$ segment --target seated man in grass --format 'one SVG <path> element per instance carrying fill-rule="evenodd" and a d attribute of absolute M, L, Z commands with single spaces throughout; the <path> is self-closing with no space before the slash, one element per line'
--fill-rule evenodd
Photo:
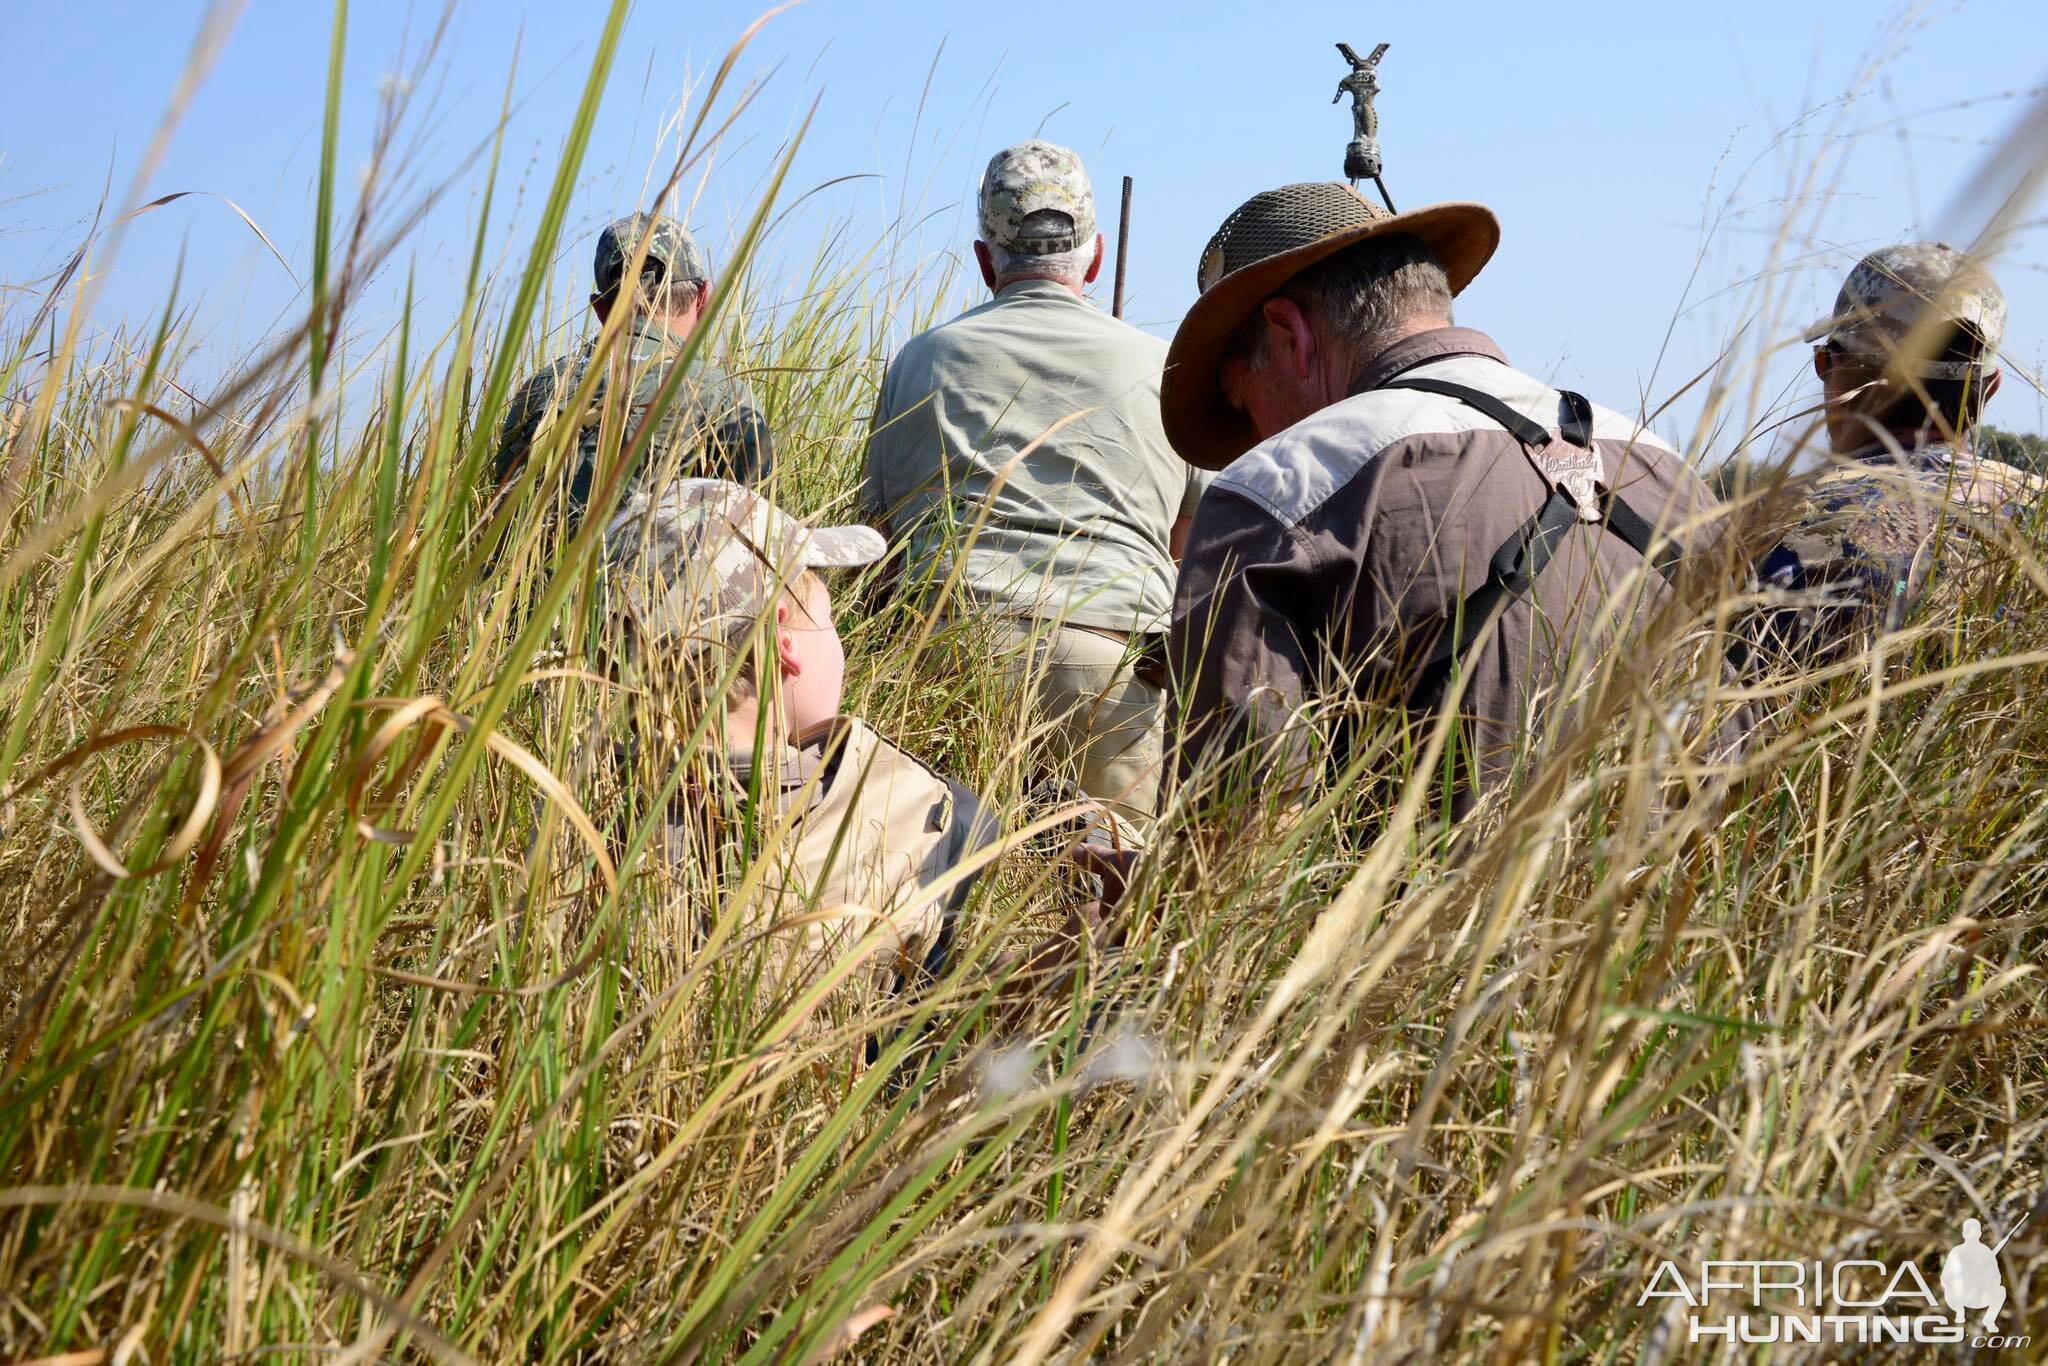
<path fill-rule="evenodd" d="M 961 867 L 995 842 L 999 830 L 972 790 L 935 773 L 857 718 L 842 714 L 845 659 L 823 570 L 864 566 L 884 555 L 885 541 L 867 526 L 811 528 L 749 490 L 725 481 L 684 479 L 651 496 L 637 493 L 607 528 L 605 553 L 614 640 L 640 690 L 640 742 L 674 751 L 707 719 L 708 778 L 679 797 L 668 826 L 670 865 L 682 869 L 718 868 L 726 848 L 740 848 L 759 891 L 707 929 L 715 945 L 764 934 L 769 941 L 754 999 L 787 1002 L 825 976 L 893 992 L 942 972 L 952 951 L 953 922 L 974 880 Z M 991 969 L 1006 984 L 990 1007 L 999 1030 L 1035 995 L 1064 980 L 1084 939 L 1100 921 L 1100 903 L 1069 913 L 1061 930 Z M 1128 859 L 1086 843 L 1074 851 L 1076 862 L 1102 879 L 1104 901 L 1121 897 Z M 870 998 L 857 990 L 831 992 L 831 1011 L 847 1016 Z M 877 928 L 873 971 L 846 959 Z"/>
<path fill-rule="evenodd" d="M 647 422 L 657 424 L 630 479 L 652 490 L 677 476 L 714 476 L 758 485 L 771 474 L 773 443 L 752 389 L 699 352 L 683 375 L 672 377 L 673 366 L 704 319 L 713 289 L 707 258 L 691 233 L 680 223 L 660 215 L 637 213 L 609 224 L 597 238 L 590 307 L 602 327 L 620 306 L 631 310 L 618 345 L 609 351 L 596 377 L 589 377 L 598 339 L 586 343 L 578 357 L 562 356 L 524 382 L 509 402 L 500 429 L 493 474 L 500 488 L 520 473 L 533 447 L 555 422 L 573 420 L 578 430 L 565 496 L 566 521 L 575 524 L 595 489 L 602 436 L 615 429 L 617 458 L 625 458 Z M 626 394 L 624 405 L 607 404 L 608 394 Z M 587 382 L 591 391 L 571 413 Z"/>
<path fill-rule="evenodd" d="M 1831 315 L 1809 330 L 1816 372 L 1824 385 L 1829 464 L 1805 486 L 1792 530 L 1760 565 L 1760 577 L 1784 605 L 1770 613 L 1769 642 L 1811 663 L 1838 657 L 1877 631 L 1896 630 L 1915 614 L 1935 577 L 1957 585 L 1982 554 L 2001 524 L 2027 511 L 2042 495 L 2039 478 L 1973 452 L 1972 443 L 1983 409 L 2001 386 L 1997 358 L 2007 310 L 2001 289 L 1980 264 L 1944 244 L 1910 242 L 1866 255 L 1844 282 Z"/>
<path fill-rule="evenodd" d="M 935 589 L 952 582 L 972 617 L 995 623 L 994 641 L 1013 692 L 1050 732 L 1046 763 L 1124 816 L 1144 820 L 1156 814 L 1165 716 L 1163 684 L 1155 667 L 1173 596 L 1177 548 L 1207 480 L 1176 457 L 1161 428 L 1158 400 L 1164 345 L 1085 300 L 1104 258 L 1090 182 L 1076 153 L 1034 140 L 996 154 L 981 181 L 975 254 L 991 300 L 910 340 L 887 367 L 867 448 L 863 511 L 901 546 L 906 587 Z"/>
<path fill-rule="evenodd" d="M 1486 265 L 1500 237 L 1494 214 L 1479 204 L 1449 203 L 1392 214 L 1342 184 L 1301 183 L 1257 194 L 1224 220 L 1200 262 L 1201 295 L 1177 329 L 1161 391 L 1165 431 L 1188 462 L 1219 471 L 1191 529 L 1171 628 L 1181 775 L 1214 790 L 1223 772 L 1264 792 L 1293 792 L 1362 758 L 1377 773 L 1392 771 L 1447 706 L 1456 708 L 1442 786 L 1460 812 L 1525 769 L 1527 753 L 1568 733 L 1605 661 L 1639 645 L 1681 557 L 1707 545 L 1710 495 L 1685 460 L 1636 421 L 1514 369 L 1490 337 L 1454 322 L 1453 299 Z"/>
<path fill-rule="evenodd" d="M 828 970 L 870 931 L 882 927 L 883 978 L 910 979 L 941 967 L 951 940 L 950 922 L 971 880 L 954 876 L 961 862 L 992 841 L 995 832 L 972 791 L 933 772 L 841 708 L 845 659 L 823 570 L 864 566 L 885 554 L 884 538 L 866 526 L 811 528 L 737 483 L 683 478 L 652 495 L 636 493 L 609 526 L 605 551 L 617 640 L 641 689 L 641 740 L 680 745 L 707 714 L 708 781 L 681 799 L 670 838 L 676 862 L 714 866 L 720 848 L 737 840 L 755 858 L 768 860 L 757 908 L 743 908 L 738 932 L 768 934 L 769 999 Z"/>

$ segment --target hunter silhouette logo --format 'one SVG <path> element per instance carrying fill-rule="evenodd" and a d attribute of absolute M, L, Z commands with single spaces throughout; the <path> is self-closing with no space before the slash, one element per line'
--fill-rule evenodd
<path fill-rule="evenodd" d="M 1888 1262 L 1861 1258 L 1838 1261 L 1705 1260 L 1691 1278 L 1671 1259 L 1658 1262 L 1637 1302 L 1639 1308 L 1658 1300 L 1682 1300 L 1689 1342 L 1858 1344 L 1949 1344 L 1991 1349 L 2029 1346 L 2030 1336 L 2000 1334 L 1997 1320 L 2007 1297 L 1997 1256 L 2028 1221 L 2024 1214 L 1996 1244 L 1986 1246 L 1980 1220 L 1963 1221 L 1961 1239 L 1940 1260 L 1938 1296 L 1915 1261 Z M 1974 1334 L 1967 1321 L 1980 1315 Z"/>
<path fill-rule="evenodd" d="M 1941 1273 L 1942 1296 L 1959 1322 L 1965 1321 L 1970 1311 L 1984 1310 L 1981 1325 L 1989 1333 L 1997 1333 L 1996 1316 L 2005 1303 L 2006 1294 L 1996 1256 L 2026 1221 L 2023 1216 L 1995 1247 L 1986 1247 L 1981 1240 L 1981 1223 L 1974 1218 L 1966 1220 L 1962 1227 L 1963 1241 L 1951 1249 L 1944 1260 Z"/>

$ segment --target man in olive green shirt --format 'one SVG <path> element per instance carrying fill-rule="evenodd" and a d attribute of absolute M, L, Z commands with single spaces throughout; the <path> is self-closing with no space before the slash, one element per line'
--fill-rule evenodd
<path fill-rule="evenodd" d="M 952 580 L 973 608 L 1002 616 L 1012 673 L 1055 729 L 1055 765 L 1069 767 L 1083 790 L 1131 815 L 1151 815 L 1156 807 L 1164 702 L 1162 689 L 1133 671 L 1165 631 L 1174 593 L 1178 544 L 1206 483 L 1166 442 L 1157 399 L 1166 345 L 1099 310 L 1082 297 L 1104 257 L 1090 185 L 1077 155 L 1036 140 L 1000 152 L 981 181 L 976 258 L 994 299 L 910 341 L 887 368 L 867 452 L 864 510 L 898 543 L 905 582 L 934 589 Z"/>
<path fill-rule="evenodd" d="M 573 416 L 580 430 L 564 496 L 567 521 L 578 522 L 593 490 L 609 380 L 617 377 L 629 395 L 617 450 L 627 453 L 646 421 L 659 424 L 627 486 L 662 485 L 678 477 L 714 477 L 758 485 L 771 473 L 772 451 L 768 428 L 752 390 L 701 355 L 675 385 L 669 402 L 655 409 L 674 362 L 701 321 L 712 292 L 707 259 L 683 224 L 659 215 L 637 213 L 609 224 L 597 238 L 591 307 L 601 326 L 623 299 L 633 312 L 585 407 Z M 581 390 L 595 355 L 595 338 L 575 357 L 561 356 L 523 383 L 509 404 L 500 429 L 494 472 L 499 487 L 520 472 L 533 445 Z M 637 288 L 623 287 L 637 264 Z"/>

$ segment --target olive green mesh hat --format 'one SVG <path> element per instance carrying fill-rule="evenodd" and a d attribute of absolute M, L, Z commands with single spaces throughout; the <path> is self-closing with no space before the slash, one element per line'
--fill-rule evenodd
<path fill-rule="evenodd" d="M 1451 202 L 1395 214 L 1343 184 L 1317 182 L 1288 185 L 1253 196 L 1226 217 L 1200 257 L 1196 278 L 1200 296 L 1175 332 L 1162 382 L 1161 407 L 1167 436 L 1185 461 L 1204 469 L 1221 469 L 1258 442 L 1249 420 L 1224 400 L 1216 372 L 1232 336 L 1260 305 L 1295 276 L 1325 258 L 1368 238 L 1406 234 L 1420 239 L 1441 262 L 1453 293 L 1461 291 L 1479 272 L 1499 244 L 1499 224 L 1491 210 L 1477 203 Z"/>

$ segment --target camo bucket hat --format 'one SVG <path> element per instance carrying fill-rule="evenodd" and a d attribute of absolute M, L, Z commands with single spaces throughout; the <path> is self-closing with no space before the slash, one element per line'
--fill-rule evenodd
<path fill-rule="evenodd" d="M 979 189 L 979 217 L 983 240 L 1021 255 L 1054 255 L 1074 251 L 1094 241 L 1097 225 L 1092 188 L 1079 156 L 1069 149 L 1036 139 L 1004 149 L 989 161 Z M 1029 218 L 1046 210 L 1062 216 L 1065 224 L 1056 231 L 1026 225 Z"/>
<path fill-rule="evenodd" d="M 1473 202 L 1449 202 L 1395 214 L 1341 183 L 1317 182 L 1288 185 L 1255 195 L 1230 214 L 1210 240 L 1197 269 L 1198 299 L 1180 323 L 1171 344 L 1161 387 L 1161 408 L 1167 437 L 1185 461 L 1200 468 L 1219 470 L 1259 442 L 1250 420 L 1224 400 L 1217 371 L 1234 334 L 1268 298 L 1309 267 L 1350 246 L 1370 238 L 1406 234 L 1420 239 L 1444 266 L 1453 294 L 1463 290 L 1491 257 L 1499 242 L 1499 223 L 1490 209 Z"/>
<path fill-rule="evenodd" d="M 1994 357 L 2002 341 L 2007 314 L 2003 292 L 1989 273 L 1966 254 L 1944 243 L 1908 243 L 1881 248 L 1864 257 L 1848 276 L 1837 295 L 1833 311 L 1808 329 L 1804 338 L 1923 379 L 1965 379 L 1974 367 L 1971 361 L 1927 358 L 1927 353 L 1948 344 L 1930 328 L 1917 339 L 1912 334 L 1931 320 L 1943 319 L 1967 331 L 1979 345 L 1982 361 Z"/>
<path fill-rule="evenodd" d="M 782 592 L 803 570 L 862 566 L 879 560 L 887 550 L 881 533 L 865 526 L 810 527 L 744 486 L 722 480 L 682 478 L 652 497 L 637 492 L 611 521 L 605 536 L 607 603 L 629 655 L 656 645 L 685 654 L 726 647 L 746 625 L 761 619 Z"/>
<path fill-rule="evenodd" d="M 668 280 L 703 280 L 709 278 L 708 262 L 694 237 L 683 224 L 667 216 L 638 212 L 608 224 L 598 235 L 593 264 L 594 283 L 599 294 L 608 294 L 617 288 L 627 267 L 634 261 L 644 241 L 647 252 L 640 272 L 656 267 Z"/>

